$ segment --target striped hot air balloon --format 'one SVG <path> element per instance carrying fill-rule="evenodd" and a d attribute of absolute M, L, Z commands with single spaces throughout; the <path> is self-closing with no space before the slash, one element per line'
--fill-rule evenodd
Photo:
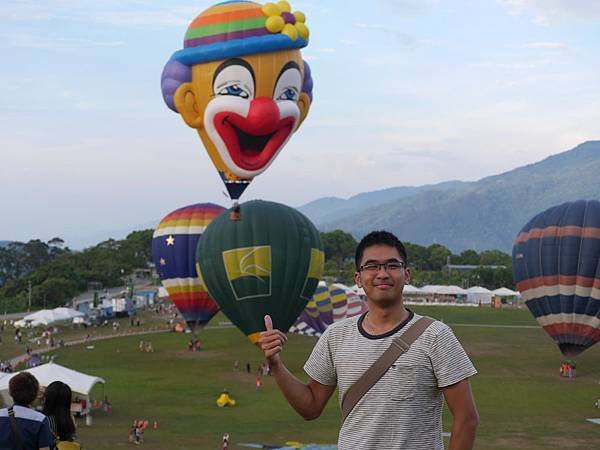
<path fill-rule="evenodd" d="M 162 219 L 154 232 L 152 246 L 153 259 L 159 276 L 170 297 L 181 314 L 192 330 L 205 325 L 220 309 L 210 297 L 206 289 L 201 283 L 196 273 L 195 264 L 196 249 L 198 242 L 209 223 L 226 209 L 211 203 L 201 203 L 180 208 L 172 212 Z"/>
<path fill-rule="evenodd" d="M 578 201 L 563 204 L 549 209 L 537 215 L 526 224 L 518 235 L 513 248 L 513 268 L 515 281 L 529 309 L 540 324 L 558 345 L 562 353 L 568 357 L 576 356 L 600 340 L 600 201 Z"/>
<path fill-rule="evenodd" d="M 318 286 L 312 298 L 307 304 L 305 308 L 289 331 L 295 333 L 314 336 L 320 336 L 329 325 L 343 319 L 356 316 L 364 313 L 367 309 L 366 303 L 354 292 L 348 287 L 341 284 L 333 284 L 329 286 L 322 280 Z"/>

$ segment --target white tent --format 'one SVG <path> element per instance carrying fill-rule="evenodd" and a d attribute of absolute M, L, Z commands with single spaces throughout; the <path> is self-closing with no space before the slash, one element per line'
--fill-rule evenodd
<path fill-rule="evenodd" d="M 440 286 L 436 285 L 426 285 L 421 288 L 420 289 L 422 293 L 431 294 L 437 293 Z"/>
<path fill-rule="evenodd" d="M 466 290 L 455 285 L 450 285 L 448 286 L 440 286 L 440 288 L 439 293 L 449 295 L 467 295 L 467 291 Z"/>
<path fill-rule="evenodd" d="M 70 308 L 63 307 L 59 307 L 52 310 L 57 320 L 70 320 L 76 317 L 83 317 L 85 314 L 74 309 Z"/>
<path fill-rule="evenodd" d="M 467 291 L 466 290 L 454 285 L 426 285 L 420 289 L 421 292 L 429 294 L 455 295 L 466 295 Z"/>
<path fill-rule="evenodd" d="M 477 304 L 490 304 L 493 296 L 493 292 L 484 287 L 478 286 L 473 286 L 467 290 L 467 302 Z"/>
<path fill-rule="evenodd" d="M 500 297 L 505 297 L 520 296 L 520 293 L 509 289 L 504 287 L 503 287 L 493 291 L 493 294 Z"/>
<path fill-rule="evenodd" d="M 409 294 L 407 295 L 416 294 L 420 294 L 421 292 L 422 291 L 418 288 L 410 284 L 405 284 L 403 290 L 403 294 Z"/>
<path fill-rule="evenodd" d="M 26 323 L 32 326 L 44 325 L 48 325 L 54 322 L 62 320 L 69 320 L 75 317 L 81 317 L 85 314 L 70 308 L 59 307 L 52 310 L 44 309 L 28 315 L 23 318 Z"/>
<path fill-rule="evenodd" d="M 34 375 L 41 387 L 46 387 L 51 383 L 55 381 L 61 381 L 68 385 L 73 392 L 82 396 L 88 397 L 93 386 L 98 383 L 104 384 L 106 382 L 101 378 L 84 374 L 57 364 L 51 362 L 33 368 L 24 370 Z M 10 379 L 17 373 L 12 373 L 0 378 L 0 394 L 7 405 L 11 402 L 8 392 Z"/>

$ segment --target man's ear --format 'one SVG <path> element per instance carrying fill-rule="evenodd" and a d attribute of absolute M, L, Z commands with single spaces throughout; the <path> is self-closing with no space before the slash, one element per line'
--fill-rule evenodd
<path fill-rule="evenodd" d="M 405 284 L 409 284 L 411 280 L 411 272 L 410 268 L 405 268 Z"/>
<path fill-rule="evenodd" d="M 187 125 L 192 128 L 199 129 L 203 127 L 203 118 L 196 100 L 194 92 L 192 87 L 192 83 L 188 82 L 178 87 L 175 93 L 174 98 L 175 107 Z"/>
<path fill-rule="evenodd" d="M 300 116 L 298 124 L 299 125 L 295 128 L 298 129 L 308 114 L 310 108 L 311 102 L 310 97 L 305 92 L 301 92 L 297 104 L 300 111 Z"/>
<path fill-rule="evenodd" d="M 355 285 L 356 283 L 357 287 L 361 288 L 363 287 L 361 281 L 360 276 L 360 272 L 355 272 L 354 277 Z"/>

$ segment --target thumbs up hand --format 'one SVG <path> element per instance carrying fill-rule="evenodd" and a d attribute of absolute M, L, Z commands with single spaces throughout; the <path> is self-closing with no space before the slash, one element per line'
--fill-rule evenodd
<path fill-rule="evenodd" d="M 279 330 L 273 328 L 272 318 L 268 315 L 265 315 L 264 320 L 266 331 L 260 334 L 259 345 L 265 356 L 271 366 L 277 365 L 280 361 L 279 353 L 282 351 L 283 346 L 287 340 L 287 336 Z"/>

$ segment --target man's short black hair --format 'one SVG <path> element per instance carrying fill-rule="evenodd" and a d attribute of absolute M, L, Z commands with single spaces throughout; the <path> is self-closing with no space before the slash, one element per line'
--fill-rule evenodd
<path fill-rule="evenodd" d="M 380 230 L 371 232 L 362 238 L 356 249 L 355 260 L 356 269 L 359 270 L 364 250 L 368 247 L 375 245 L 385 245 L 396 248 L 398 252 L 404 261 L 404 262 L 408 263 L 407 252 L 402 242 L 393 234 L 384 230 Z"/>
<path fill-rule="evenodd" d="M 9 382 L 9 393 L 16 405 L 25 406 L 31 405 L 37 397 L 39 390 L 39 384 L 37 379 L 31 374 L 27 372 L 21 372 L 11 378 Z"/>

